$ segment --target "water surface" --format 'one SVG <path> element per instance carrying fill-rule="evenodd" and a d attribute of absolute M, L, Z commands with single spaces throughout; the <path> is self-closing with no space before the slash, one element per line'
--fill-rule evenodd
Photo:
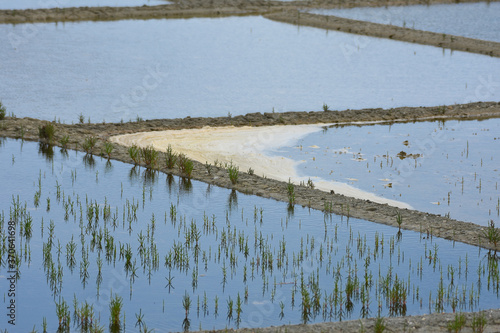
<path fill-rule="evenodd" d="M 9 112 L 21 117 L 26 116 L 69 123 L 77 122 L 80 114 L 94 122 L 194 116 L 222 116 L 274 111 L 321 110 L 324 102 L 333 110 L 355 109 L 372 107 L 425 106 L 492 100 L 500 101 L 496 78 L 500 76 L 500 59 L 460 52 L 452 52 L 433 47 L 285 24 L 266 20 L 261 17 L 231 17 L 219 19 L 134 20 L 110 22 L 86 22 L 55 24 L 0 25 L 0 42 L 6 46 L 0 57 L 0 97 Z"/>
<path fill-rule="evenodd" d="M 479 2 L 477 3 L 435 4 L 429 6 L 423 5 L 355 8 L 326 10 L 318 9 L 310 12 L 327 15 L 333 15 L 353 19 L 398 26 L 415 29 L 429 31 L 492 41 L 500 42 L 500 23 L 498 19 L 500 12 L 500 3 L 494 2 Z"/>
<path fill-rule="evenodd" d="M 376 125 L 333 127 L 309 135 L 299 141 L 296 146 L 279 149 L 279 154 L 304 163 L 298 165 L 300 176 L 318 177 L 325 180 L 343 182 L 386 198 L 406 202 L 418 210 L 449 216 L 453 218 L 486 226 L 491 219 L 500 225 L 500 171 L 497 153 L 500 148 L 500 119 L 492 119 L 483 121 L 462 121 L 399 123 L 390 125 Z"/>
<path fill-rule="evenodd" d="M 124 332 L 135 332 L 136 316 L 142 313 L 148 328 L 160 331 L 181 331 L 188 326 L 191 330 L 265 326 L 354 319 L 367 316 L 412 315 L 445 311 L 474 311 L 498 306 L 499 279 L 498 260 L 478 248 L 430 237 L 425 232 L 409 232 L 342 216 L 329 215 L 299 207 L 288 209 L 286 203 L 233 192 L 198 182 L 191 182 L 123 164 L 70 151 L 66 153 L 35 143 L 23 143 L 8 139 L 0 147 L 0 164 L 3 170 L 0 206 L 0 230 L 5 237 L 9 218 L 15 221 L 16 235 L 14 241 L 20 276 L 16 283 L 17 330 L 40 330 L 46 317 L 48 332 L 57 330 L 56 303 L 66 302 L 72 314 L 86 302 L 94 307 L 95 320 L 107 329 L 109 320 L 109 299 L 117 295 L 123 298 L 122 319 L 126 324 Z M 397 290 L 405 290 L 400 303 L 390 305 L 389 301 Z M 6 290 L 6 267 L 2 265 L 0 271 L 2 290 Z M 71 328 L 76 331 L 78 319 L 71 318 Z M 2 250 L 1 258 L 6 263 L 7 253 Z M 0 327 L 9 329 L 3 317 Z M 311 302 L 310 311 L 302 305 Z M 190 299 L 187 311 L 182 306 Z M 2 304 L 11 301 L 7 295 Z"/>

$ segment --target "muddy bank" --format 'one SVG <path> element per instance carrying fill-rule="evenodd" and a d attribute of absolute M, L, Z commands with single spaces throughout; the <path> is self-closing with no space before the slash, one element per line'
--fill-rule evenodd
<path fill-rule="evenodd" d="M 166 119 L 126 123 L 100 124 L 81 124 L 69 125 L 52 123 L 55 128 L 55 134 L 51 144 L 61 146 L 61 138 L 68 136 L 67 148 L 83 151 L 82 147 L 86 137 L 95 136 L 98 140 L 91 153 L 95 155 L 104 155 L 103 150 L 104 145 L 113 135 L 141 132 L 222 126 L 259 126 L 285 124 L 289 125 L 323 123 L 336 123 L 342 126 L 360 122 L 426 121 L 436 119 L 444 120 L 458 119 L 467 120 L 500 117 L 500 103 L 491 102 L 449 106 L 420 108 L 374 109 L 317 112 L 255 113 L 234 117 Z M 400 209 L 366 200 L 357 199 L 334 193 L 328 193 L 305 186 L 296 186 L 296 205 L 302 206 L 344 216 L 348 218 L 353 217 L 397 227 L 396 217 L 399 211 L 403 219 L 402 228 L 420 232 L 422 237 L 440 237 L 486 248 L 493 249 L 493 245 L 488 243 L 482 235 L 484 228 L 471 223 L 454 220 L 443 216 L 406 209 Z M 286 182 L 264 178 L 241 170 L 237 184 L 231 183 L 226 169 L 212 165 L 209 169 L 204 164 L 195 162 L 191 178 L 244 193 L 252 194 L 281 201 L 288 202 Z M 0 136 L 39 141 L 38 128 L 50 122 L 28 118 L 18 119 L 9 117 L 0 122 Z M 125 146 L 115 144 L 110 158 L 128 163 L 133 163 Z M 177 168 L 167 170 L 162 156 L 158 171 L 184 176 Z"/>
<path fill-rule="evenodd" d="M 321 333 L 332 332 L 375 332 L 375 318 L 338 322 L 329 322 L 305 325 L 286 325 L 273 327 L 231 330 L 210 331 L 213 332 L 262 333 L 292 333 L 315 332 Z M 402 332 L 425 333 L 433 332 L 438 333 L 451 332 L 447 327 L 448 323 L 453 322 L 456 314 L 448 313 L 446 314 L 435 314 L 418 316 L 396 317 L 383 318 L 383 322 L 386 327 L 385 332 L 390 332 L 397 333 Z M 486 319 L 486 324 L 482 332 L 487 333 L 500 332 L 500 310 L 487 310 L 476 313 L 464 313 L 466 322 L 463 328 L 459 331 L 465 333 L 474 332 L 472 326 L 473 317 L 483 313 Z"/>
<path fill-rule="evenodd" d="M 385 38 L 408 42 L 434 46 L 453 50 L 469 52 L 498 57 L 500 56 L 500 43 L 445 34 L 412 29 L 344 18 L 339 17 L 305 13 L 297 11 L 284 11 L 263 16 L 269 19 L 281 22 L 290 23 L 295 25 L 315 27 L 319 28 L 375 37 Z"/>
<path fill-rule="evenodd" d="M 69 8 L 33 9 L 23 10 L 0 10 L 0 23 L 39 23 L 73 21 L 110 20 L 175 18 L 228 16 L 232 15 L 257 15 L 284 10 L 294 10 L 308 8 L 339 8 L 384 6 L 417 4 L 456 3 L 456 0 L 354 0 L 350 1 L 344 0 L 302 1 L 234 0 L 180 0 L 168 5 L 129 7 L 91 7 Z M 479 0 L 468 0 L 462 2 L 479 2 Z"/>

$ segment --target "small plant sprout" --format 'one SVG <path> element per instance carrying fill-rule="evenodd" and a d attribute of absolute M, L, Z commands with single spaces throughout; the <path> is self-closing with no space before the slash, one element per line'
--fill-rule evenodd
<path fill-rule="evenodd" d="M 69 140 L 69 136 L 67 135 L 63 136 L 59 141 L 59 142 L 61 145 L 63 149 L 67 149 L 67 147 Z"/>
<path fill-rule="evenodd" d="M 85 150 L 86 154 L 92 154 L 94 148 L 97 142 L 97 138 L 94 136 L 88 136 L 84 139 L 83 148 Z"/>
<path fill-rule="evenodd" d="M 484 326 L 485 328 L 487 322 L 485 314 L 483 312 L 477 315 L 475 314 L 474 313 L 472 321 L 471 326 L 473 333 L 483 333 L 484 331 Z"/>
<path fill-rule="evenodd" d="M 227 169 L 229 175 L 230 181 L 231 179 L 232 184 L 236 184 L 238 181 L 239 171 L 239 167 L 235 165 L 231 162 Z"/>
<path fill-rule="evenodd" d="M 453 321 L 452 321 L 447 324 L 447 328 L 449 332 L 459 333 L 464 327 L 466 323 L 466 319 L 464 314 L 460 313 L 456 313 Z"/>
<path fill-rule="evenodd" d="M 289 178 L 289 180 L 287 184 L 287 192 L 288 196 L 289 206 L 294 206 L 295 202 L 295 187 Z"/>
<path fill-rule="evenodd" d="M 55 128 L 53 124 L 50 123 L 43 126 L 39 127 L 39 137 L 40 139 L 44 139 L 47 143 L 51 144 L 53 141 L 55 133 Z"/>
<path fill-rule="evenodd" d="M 205 163 L 205 167 L 207 171 L 207 172 L 210 176 L 212 173 L 212 166 L 207 160 Z"/>
<path fill-rule="evenodd" d="M 120 332 L 121 330 L 121 321 L 120 317 L 123 304 L 123 298 L 115 294 L 114 297 L 111 294 L 111 299 L 109 304 L 110 314 L 109 324 L 110 332 Z"/>
<path fill-rule="evenodd" d="M 110 142 L 105 142 L 104 149 L 105 153 L 107 154 L 108 158 L 109 159 L 114 148 L 113 144 Z"/>
<path fill-rule="evenodd" d="M 400 231 L 401 227 L 403 220 L 401 213 L 400 214 L 399 209 L 396 216 L 396 221 L 398 225 Z"/>
<path fill-rule="evenodd" d="M 254 170 L 250 167 L 248 170 L 248 174 L 250 175 L 254 175 Z"/>
<path fill-rule="evenodd" d="M 83 114 L 84 113 L 80 113 L 78 117 L 79 123 L 82 124 L 85 122 L 85 118 Z"/>
<path fill-rule="evenodd" d="M 132 146 L 128 148 L 128 152 L 135 165 L 136 164 L 137 166 L 140 162 L 140 153 L 139 149 L 136 145 L 132 145 Z"/>
<path fill-rule="evenodd" d="M 493 220 L 490 220 L 489 224 L 483 232 L 483 236 L 487 239 L 490 244 L 494 245 L 495 249 L 497 246 L 498 242 L 500 242 L 500 231 L 499 229 L 495 227 L 495 224 Z"/>
<path fill-rule="evenodd" d="M 141 155 L 142 158 L 148 168 L 154 168 L 157 166 L 158 162 L 159 152 L 155 150 L 153 146 L 147 146 L 149 147 L 144 147 L 140 149 Z"/>
<path fill-rule="evenodd" d="M 191 178 L 191 174 L 194 167 L 194 165 L 193 161 L 188 158 L 183 154 L 178 154 L 177 164 L 180 172 L 187 176 L 189 180 Z"/>
<path fill-rule="evenodd" d="M 165 160 L 167 169 L 173 169 L 176 163 L 177 157 L 176 153 L 174 152 L 173 151 L 171 145 L 169 144 L 166 151 L 165 156 Z"/>
<path fill-rule="evenodd" d="M 329 106 L 325 103 L 324 102 L 322 107 L 324 112 L 329 111 Z"/>
<path fill-rule="evenodd" d="M 374 328 L 374 332 L 377 333 L 381 333 L 385 331 L 386 327 L 384 322 L 384 318 L 382 317 L 377 317 L 375 323 Z"/>
<path fill-rule="evenodd" d="M 4 105 L 3 105 L 1 101 L 0 102 L 0 120 L 3 120 L 5 118 L 6 114 L 6 109 Z"/>

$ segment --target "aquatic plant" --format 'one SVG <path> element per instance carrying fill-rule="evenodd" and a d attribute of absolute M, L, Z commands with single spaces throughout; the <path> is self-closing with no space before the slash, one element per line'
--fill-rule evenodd
<path fill-rule="evenodd" d="M 56 312 L 58 319 L 59 323 L 58 324 L 58 331 L 64 332 L 68 331 L 69 333 L 70 325 L 70 317 L 69 306 L 65 301 L 64 299 L 59 299 L 59 301 L 56 305 Z"/>
<path fill-rule="evenodd" d="M 170 144 L 169 144 L 165 153 L 165 159 L 166 167 L 169 169 L 173 169 L 176 163 L 177 157 L 177 155 L 173 150 Z"/>
<path fill-rule="evenodd" d="M 39 138 L 44 140 L 49 143 L 52 143 L 54 138 L 55 132 L 55 128 L 53 124 L 49 123 L 50 124 L 47 124 L 38 128 L 39 130 Z"/>
<path fill-rule="evenodd" d="M 84 140 L 82 147 L 86 153 L 87 154 L 92 154 L 93 150 L 97 142 L 97 138 L 94 136 L 87 136 Z"/>
<path fill-rule="evenodd" d="M 154 168 L 158 165 L 159 152 L 155 150 L 153 146 L 148 146 L 140 149 L 141 157 L 145 163 L 147 168 Z"/>
<path fill-rule="evenodd" d="M 375 321 L 374 330 L 375 333 L 381 333 L 385 331 L 386 329 L 385 323 L 384 322 L 384 318 L 382 317 L 377 317 Z"/>
<path fill-rule="evenodd" d="M 324 112 L 329 111 L 329 106 L 325 103 L 324 102 L 322 107 Z"/>
<path fill-rule="evenodd" d="M 187 156 L 182 153 L 178 155 L 177 164 L 180 172 L 187 176 L 189 180 L 191 178 L 191 174 L 194 167 L 194 165 L 193 161 L 186 157 Z"/>
<path fill-rule="evenodd" d="M 232 184 L 236 184 L 238 181 L 239 171 L 239 167 L 235 165 L 231 162 L 227 169 L 229 175 L 230 181 L 231 179 Z"/>
<path fill-rule="evenodd" d="M 287 191 L 289 206 L 293 206 L 295 203 L 295 187 L 289 178 L 289 180 L 287 184 Z"/>
<path fill-rule="evenodd" d="M 129 155 L 136 165 L 140 163 L 140 153 L 139 149 L 136 145 L 132 145 L 132 146 L 128 148 L 128 151 Z"/>
<path fill-rule="evenodd" d="M 120 332 L 121 326 L 121 318 L 120 320 L 121 311 L 123 304 L 123 300 L 120 296 L 115 294 L 114 296 L 111 294 L 109 306 L 110 311 L 110 315 L 109 324 L 110 332 Z"/>
<path fill-rule="evenodd" d="M 484 312 L 481 312 L 481 313 L 477 315 L 475 314 L 474 313 L 471 325 L 471 326 L 473 333 L 482 333 L 484 332 L 484 328 L 486 325 L 487 321 Z"/>
<path fill-rule="evenodd" d="M 2 103 L 0 100 L 0 120 L 3 120 L 5 118 L 6 114 L 6 108 Z"/>
<path fill-rule="evenodd" d="M 398 224 L 399 229 L 400 231 L 401 227 L 403 220 L 402 216 L 399 210 L 398 210 L 396 218 L 397 225 Z"/>
<path fill-rule="evenodd" d="M 104 146 L 104 150 L 107 155 L 108 155 L 108 159 L 109 159 L 112 151 L 113 151 L 114 147 L 112 143 L 110 142 L 105 142 Z"/>
<path fill-rule="evenodd" d="M 487 239 L 489 243 L 494 245 L 495 249 L 497 246 L 498 242 L 500 242 L 500 231 L 499 229 L 495 227 L 495 224 L 493 220 L 490 220 L 488 226 L 483 232 L 483 236 Z"/>
<path fill-rule="evenodd" d="M 453 332 L 457 333 L 460 332 L 465 325 L 466 321 L 465 315 L 461 313 L 456 313 L 453 321 L 452 321 L 447 324 L 447 328 L 449 332 Z"/>
<path fill-rule="evenodd" d="M 67 135 L 63 136 L 59 141 L 59 142 L 64 150 L 65 148 L 66 150 L 69 140 L 69 136 Z"/>
<path fill-rule="evenodd" d="M 212 173 L 212 165 L 206 161 L 205 163 L 205 167 L 207 171 L 207 172 L 210 176 Z"/>

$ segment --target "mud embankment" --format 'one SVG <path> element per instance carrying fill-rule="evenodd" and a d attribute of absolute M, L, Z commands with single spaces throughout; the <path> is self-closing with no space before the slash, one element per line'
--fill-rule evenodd
<path fill-rule="evenodd" d="M 459 119 L 466 120 L 500 117 L 500 103 L 491 102 L 437 107 L 400 108 L 383 110 L 379 109 L 315 112 L 256 113 L 233 117 L 166 119 L 127 123 L 99 124 L 79 124 L 71 125 L 52 123 L 55 128 L 55 134 L 52 140 L 53 145 L 61 145 L 60 140 L 67 135 L 69 139 L 67 148 L 81 151 L 86 138 L 92 136 L 99 140 L 91 153 L 95 155 L 103 155 L 104 144 L 114 135 L 153 131 L 174 130 L 189 128 L 234 126 L 294 125 L 298 124 L 335 123 L 341 126 L 356 125 L 356 122 L 379 122 L 443 120 Z M 401 209 L 367 200 L 357 199 L 334 193 L 329 193 L 304 186 L 296 186 L 295 193 L 296 205 L 302 206 L 344 216 L 348 218 L 358 218 L 397 227 L 396 217 L 399 212 L 403 218 L 402 228 L 419 232 L 424 237 L 440 237 L 490 249 L 494 248 L 483 236 L 484 228 L 472 223 L 454 220 L 443 216 L 407 209 Z M 281 201 L 288 202 L 286 182 L 265 178 L 241 170 L 237 184 L 231 183 L 226 169 L 211 165 L 210 172 L 204 164 L 195 162 L 191 178 L 197 180 L 245 193 L 252 194 Z M 50 122 L 28 118 L 19 119 L 8 117 L 0 122 L 0 136 L 39 141 L 38 128 Z M 127 147 L 115 144 L 115 148 L 110 158 L 132 164 Z M 158 171 L 183 176 L 177 168 L 166 169 L 164 159 L 161 157 Z"/>
<path fill-rule="evenodd" d="M 282 12 L 265 15 L 266 18 L 277 21 L 303 26 L 307 26 L 368 36 L 384 38 L 439 47 L 453 50 L 469 52 L 492 56 L 496 57 L 500 57 L 500 43 L 445 34 L 412 29 L 388 25 L 331 16 L 313 14 L 296 11 L 284 11 Z"/>

